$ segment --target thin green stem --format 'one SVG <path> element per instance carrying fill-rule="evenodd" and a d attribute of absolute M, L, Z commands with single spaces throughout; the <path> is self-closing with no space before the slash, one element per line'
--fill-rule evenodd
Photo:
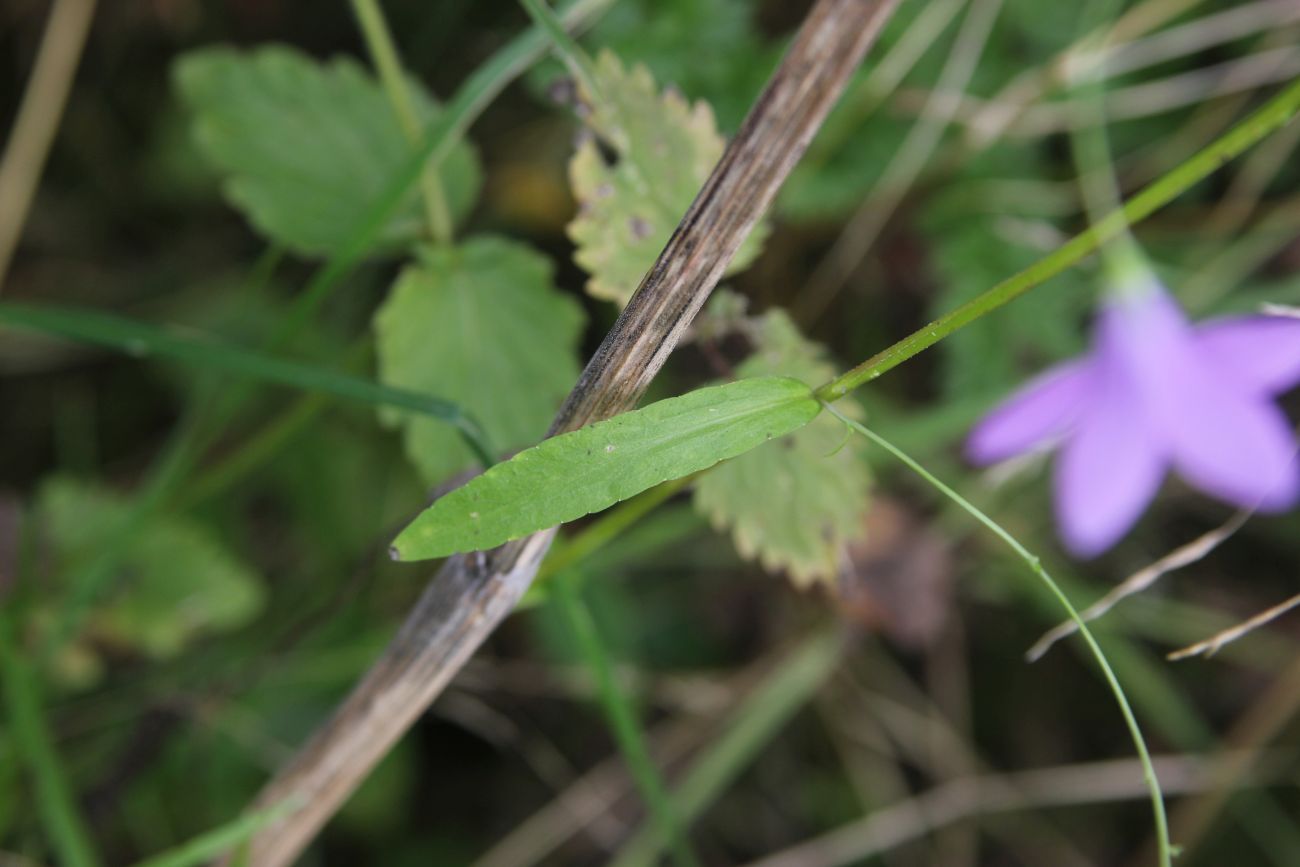
<path fill-rule="evenodd" d="M 1300 79 L 1297 79 L 1267 104 L 1213 143 L 1135 195 L 1120 209 L 1112 212 L 1038 262 L 1003 281 L 978 297 L 925 326 L 817 389 L 816 396 L 826 402 L 832 402 L 880 376 L 974 321 L 1004 305 L 1075 264 L 1107 242 L 1164 206 L 1229 161 L 1290 121 L 1300 108 Z"/>
<path fill-rule="evenodd" d="M 556 582 L 557 600 L 568 622 L 585 662 L 595 678 L 598 693 L 604 713 L 651 815 L 679 867 L 695 867 L 698 863 L 668 795 L 667 790 L 655 767 L 634 709 L 618 683 L 592 615 L 580 596 L 571 573 L 561 573 Z"/>
<path fill-rule="evenodd" d="M 521 74 L 547 50 L 547 34 L 539 27 L 517 37 L 475 70 L 432 122 L 427 125 L 421 142 L 359 219 L 347 242 L 339 247 L 298 296 L 268 347 L 278 348 L 298 334 L 342 279 L 361 261 L 426 168 L 436 169 L 472 123 L 506 86 Z M 566 26 L 581 26 L 603 12 L 614 0 L 576 0 L 561 14 Z"/>
<path fill-rule="evenodd" d="M 0 679 L 9 713 L 9 722 L 17 753 L 22 757 L 34 779 L 37 810 L 59 861 L 68 867 L 95 867 L 99 862 L 50 735 L 48 724 L 43 715 L 38 683 L 29 663 L 20 657 L 14 635 L 12 610 L 0 604 Z"/>
<path fill-rule="evenodd" d="M 990 530 L 1024 561 L 1049 590 L 1076 625 L 1080 635 L 1086 643 L 1116 700 L 1143 767 L 1145 781 L 1150 794 L 1156 829 L 1160 867 L 1171 867 L 1173 855 L 1162 793 L 1144 737 L 1121 684 L 1110 665 L 1104 652 L 1082 617 L 1042 564 L 1041 560 L 1030 552 L 1010 533 L 896 446 L 864 426 L 839 412 L 829 404 L 825 408 L 845 424 L 888 452 Z"/>
<path fill-rule="evenodd" d="M 569 34 L 561 20 L 544 0 L 519 0 L 524 9 L 537 26 L 544 32 L 552 44 L 554 51 L 590 98 L 599 101 L 600 95 L 598 80 L 594 66 L 590 58 Z"/>
<path fill-rule="evenodd" d="M 352 5 L 373 63 L 404 134 L 413 145 L 420 142 L 420 126 L 406 75 L 393 39 L 378 0 L 352 0 Z M 426 216 L 432 238 L 438 244 L 450 244 L 453 234 L 453 224 L 446 198 L 435 166 L 428 166 L 419 181 L 426 208 Z"/>
<path fill-rule="evenodd" d="M 1070 144 L 1085 212 L 1090 223 L 1094 225 L 1102 221 L 1108 213 L 1123 212 L 1121 191 L 1113 170 L 1113 161 L 1108 136 L 1105 106 L 1105 60 L 1100 64 L 1076 75 L 1075 87 L 1090 116 L 1087 123 L 1071 126 Z M 1110 284 L 1117 288 L 1131 284 L 1136 274 L 1147 272 L 1142 254 L 1127 228 L 1099 248 Z M 1117 0 L 1094 0 L 1085 7 L 1081 30 L 1103 34 L 1092 45 L 1085 43 L 1084 49 L 1104 58 L 1111 45 L 1106 35 L 1114 30 L 1108 27 L 1114 15 Z"/>
<path fill-rule="evenodd" d="M 331 402 L 321 393 L 310 393 L 302 396 L 250 436 L 242 440 L 234 450 L 200 472 L 177 497 L 176 509 L 185 510 L 216 497 L 258 468 L 266 464 L 283 448 L 310 425 Z"/>

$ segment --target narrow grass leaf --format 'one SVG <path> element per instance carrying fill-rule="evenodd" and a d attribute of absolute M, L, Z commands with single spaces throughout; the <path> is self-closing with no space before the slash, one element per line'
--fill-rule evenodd
<path fill-rule="evenodd" d="M 52 739 L 41 705 L 40 691 L 34 673 L 28 663 L 20 657 L 15 642 L 11 611 L 0 610 L 0 681 L 9 713 L 9 725 L 17 750 L 34 778 L 36 808 L 44 829 L 61 864 L 71 867 L 95 867 L 99 863 Z"/>
<path fill-rule="evenodd" d="M 599 511 L 664 481 L 696 472 L 802 427 L 819 414 L 820 407 L 807 385 L 788 378 L 766 377 L 703 389 L 653 404 L 542 442 L 439 499 L 400 534 L 391 551 L 397 560 L 420 560 L 486 548 Z"/>
<path fill-rule="evenodd" d="M 577 588 L 577 579 L 572 573 L 560 574 L 556 582 L 558 603 L 577 642 L 585 663 L 595 679 L 602 708 L 635 781 L 662 836 L 662 842 L 670 848 L 679 867 L 690 867 L 699 863 L 679 822 L 663 781 L 655 766 L 633 704 L 618 683 L 613 666 L 592 614 Z"/>
<path fill-rule="evenodd" d="M 780 664 L 735 710 L 724 724 L 721 735 L 703 750 L 673 793 L 673 801 L 680 819 L 687 827 L 716 801 L 772 740 L 795 713 L 812 698 L 835 669 L 843 646 L 843 637 L 832 631 L 818 631 L 789 654 Z M 658 862 L 663 844 L 652 828 L 641 828 L 611 862 L 611 867 L 651 867 Z"/>
<path fill-rule="evenodd" d="M 137 863 L 134 867 L 190 867 L 208 862 L 247 841 L 258 831 L 280 819 L 297 807 L 292 801 L 278 804 L 241 816 L 230 822 L 204 833 L 181 845 Z"/>
<path fill-rule="evenodd" d="M 416 391 L 384 385 L 321 367 L 292 361 L 219 341 L 198 333 L 186 333 L 88 309 L 35 306 L 0 302 L 0 324 L 112 348 L 134 356 L 157 355 L 200 367 L 221 370 L 306 391 L 318 392 L 392 409 L 406 410 L 455 427 L 476 457 L 486 465 L 492 463 L 492 450 L 480 428 L 456 403 Z"/>

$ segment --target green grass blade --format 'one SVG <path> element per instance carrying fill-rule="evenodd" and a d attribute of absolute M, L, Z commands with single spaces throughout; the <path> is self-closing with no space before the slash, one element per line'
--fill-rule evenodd
<path fill-rule="evenodd" d="M 405 389 L 395 388 L 313 365 L 290 361 L 216 340 L 195 332 L 186 333 L 84 308 L 33 306 L 4 302 L 0 304 L 0 323 L 82 342 L 105 346 L 135 356 L 157 355 L 195 366 L 211 368 L 306 391 L 318 392 L 370 404 L 397 407 L 438 419 L 456 428 L 486 467 L 493 463 L 493 451 L 477 423 L 455 403 Z"/>
<path fill-rule="evenodd" d="M 35 781 L 37 811 L 60 863 L 66 867 L 96 867 L 99 863 L 52 740 L 42 709 L 39 687 L 32 669 L 20 655 L 15 644 L 11 610 L 0 610 L 0 678 L 9 714 L 11 731 L 17 750 Z"/>
<path fill-rule="evenodd" d="M 848 426 L 888 452 L 938 490 L 991 531 L 1025 562 L 1050 591 L 1077 626 L 1116 700 L 1144 769 L 1144 777 L 1150 793 L 1161 867 L 1171 867 L 1173 854 L 1162 793 L 1146 743 L 1123 688 L 1096 639 L 1069 599 L 1052 578 L 1040 561 L 1007 531 L 950 487 L 941 481 L 900 449 L 859 423 L 841 414 L 828 404 L 827 409 Z"/>
<path fill-rule="evenodd" d="M 683 778 L 672 797 L 681 821 L 687 826 L 708 809 L 802 706 L 808 702 L 833 671 L 839 659 L 843 643 L 840 635 L 829 630 L 816 633 L 793 651 L 730 716 L 724 725 L 723 734 L 705 749 Z M 653 867 L 662 851 L 659 835 L 649 827 L 637 831 L 611 863 L 611 867 Z"/>
<path fill-rule="evenodd" d="M 261 829 L 273 823 L 298 807 L 294 802 L 288 801 L 241 816 L 224 825 L 206 832 L 179 846 L 138 862 L 134 867 L 189 867 L 206 863 L 245 842 Z"/>
<path fill-rule="evenodd" d="M 654 765 L 635 711 L 616 680 L 612 666 L 591 613 L 575 586 L 575 577 L 570 573 L 559 574 L 555 582 L 557 601 L 573 633 L 584 661 L 595 679 L 602 708 L 637 785 L 661 836 L 661 843 L 669 849 L 679 867 L 692 867 L 699 863 L 668 797 L 666 788 Z"/>

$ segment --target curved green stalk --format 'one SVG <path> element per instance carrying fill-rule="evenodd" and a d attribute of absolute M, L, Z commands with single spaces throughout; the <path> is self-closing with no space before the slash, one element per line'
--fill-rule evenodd
<path fill-rule="evenodd" d="M 1144 776 L 1151 798 L 1161 867 L 1171 867 L 1173 854 L 1162 793 L 1144 737 L 1124 691 L 1099 644 L 1076 609 L 1042 564 L 1041 560 L 1030 552 L 1010 533 L 901 450 L 868 428 L 838 412 L 833 406 L 826 404 L 826 409 L 842 422 L 888 452 L 972 516 L 997 536 L 1019 557 L 1025 562 L 1059 602 L 1077 626 L 1116 700 L 1143 767 Z"/>
<path fill-rule="evenodd" d="M 918 330 L 819 388 L 815 395 L 824 402 L 832 402 L 899 365 L 974 321 L 1004 305 L 1075 264 L 1107 242 L 1124 233 L 1129 225 L 1146 218 L 1229 161 L 1290 121 L 1300 109 L 1300 79 L 1297 79 L 1266 105 L 1207 147 L 1139 192 L 1121 208 L 1112 212 L 1038 262 L 1001 282 L 981 295 Z"/>
<path fill-rule="evenodd" d="M 679 867 L 697 867 L 698 863 L 662 779 L 656 769 L 631 703 L 618 684 L 592 615 L 577 591 L 575 575 L 562 571 L 555 582 L 559 605 L 568 622 L 585 662 L 595 679 L 598 693 L 605 715 L 654 822 Z"/>

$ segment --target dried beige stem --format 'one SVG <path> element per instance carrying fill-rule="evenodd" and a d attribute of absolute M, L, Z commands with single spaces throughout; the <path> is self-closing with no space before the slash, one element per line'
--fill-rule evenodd
<path fill-rule="evenodd" d="M 740 245 L 774 197 L 899 0 L 818 0 L 772 79 L 632 299 L 581 376 L 552 427 L 554 435 L 632 408 L 679 340 Z M 250 863 L 259 867 L 289 865 L 396 741 L 439 694 L 527 589 L 554 535 L 553 529 L 483 554 L 450 558 L 433 579 L 393 642 L 329 720 L 257 798 L 258 807 L 291 799 L 301 808 L 253 838 Z"/>
<path fill-rule="evenodd" d="M 58 0 L 52 9 L 32 74 L 0 164 L 0 287 L 2 287 L 62 115 L 94 12 L 95 0 Z"/>

